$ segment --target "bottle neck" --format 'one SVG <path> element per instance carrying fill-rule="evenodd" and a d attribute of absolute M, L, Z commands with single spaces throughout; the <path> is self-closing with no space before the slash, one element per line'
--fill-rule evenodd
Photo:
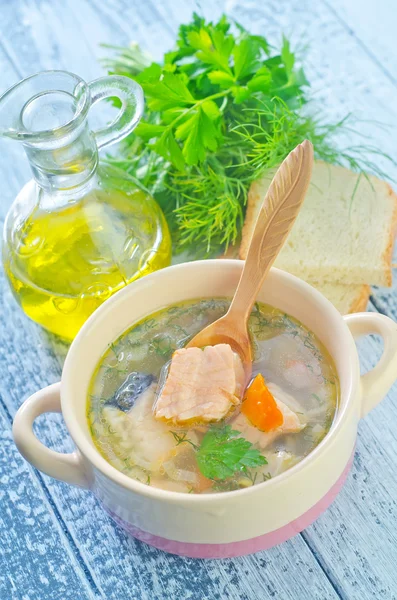
<path fill-rule="evenodd" d="M 72 190 L 76 188 L 85 187 L 87 183 L 93 176 L 96 170 L 98 162 L 98 151 L 94 136 L 85 123 L 78 136 L 68 140 L 60 139 L 58 144 L 55 140 L 50 147 L 31 146 L 25 143 L 24 147 L 35 179 L 38 185 L 47 193 L 54 193 L 58 191 Z"/>

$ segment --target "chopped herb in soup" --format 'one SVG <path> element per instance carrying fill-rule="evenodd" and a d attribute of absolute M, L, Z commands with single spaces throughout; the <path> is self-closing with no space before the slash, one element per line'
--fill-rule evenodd
<path fill-rule="evenodd" d="M 226 312 L 230 302 L 225 299 L 201 299 L 173 305 L 150 316 L 135 325 L 112 344 L 102 358 L 92 380 L 88 401 L 87 414 L 94 443 L 108 462 L 125 474 L 145 484 L 167 490 L 189 493 L 210 493 L 240 489 L 265 482 L 298 463 L 318 445 L 328 431 L 334 418 L 338 397 L 338 384 L 332 359 L 318 339 L 295 319 L 268 305 L 257 303 L 250 317 L 249 325 L 254 357 L 252 376 L 247 388 L 241 361 L 227 343 L 201 349 L 184 347 L 195 334 Z"/>

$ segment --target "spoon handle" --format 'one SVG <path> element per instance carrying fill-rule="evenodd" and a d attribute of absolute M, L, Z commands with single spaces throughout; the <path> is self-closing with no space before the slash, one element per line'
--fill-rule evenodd
<path fill-rule="evenodd" d="M 227 314 L 241 323 L 245 323 L 249 316 L 258 293 L 267 274 L 283 245 L 295 221 L 304 199 L 310 182 L 313 162 L 313 147 L 310 141 L 306 140 L 292 151 L 281 164 L 274 177 L 267 192 L 258 216 L 241 277 L 231 305 Z"/>

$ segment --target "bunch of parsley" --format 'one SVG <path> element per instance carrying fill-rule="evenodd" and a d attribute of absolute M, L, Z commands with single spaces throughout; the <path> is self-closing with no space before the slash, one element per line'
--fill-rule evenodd
<path fill-rule="evenodd" d="M 142 85 L 146 99 L 144 119 L 123 145 L 121 156 L 107 158 L 116 171 L 128 176 L 155 196 L 167 218 L 174 241 L 174 251 L 186 250 L 195 255 L 205 255 L 236 242 L 242 226 L 249 184 L 266 169 L 275 167 L 305 137 L 313 141 L 317 158 L 362 169 L 363 163 L 353 150 L 347 154 L 336 150 L 331 140 L 334 131 L 344 125 L 321 126 L 315 119 L 305 116 L 305 88 L 309 86 L 302 69 L 297 67 L 287 39 L 283 38 L 280 51 L 274 50 L 263 36 L 252 35 L 235 22 L 233 26 L 224 15 L 217 23 L 207 22 L 195 13 L 191 23 L 180 26 L 175 50 L 165 54 L 162 64 L 155 63 L 134 44 L 128 48 L 108 47 L 116 51 L 116 57 L 104 62 L 111 72 L 129 76 Z M 377 172 L 376 166 L 367 161 L 363 166 Z"/>

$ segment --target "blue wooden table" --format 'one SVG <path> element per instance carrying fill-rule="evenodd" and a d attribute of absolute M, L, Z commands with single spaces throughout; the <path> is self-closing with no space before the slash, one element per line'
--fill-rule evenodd
<path fill-rule="evenodd" d="M 361 424 L 353 470 L 336 502 L 313 526 L 282 546 L 249 557 L 219 561 L 190 560 L 167 555 L 129 538 L 108 519 L 90 494 L 49 479 L 28 466 L 16 451 L 11 434 L 12 419 L 19 405 L 36 389 L 58 380 L 66 347 L 28 320 L 17 307 L 0 272 L 0 600 L 170 599 L 177 600 L 266 600 L 397 599 L 397 396 L 396 389 Z M 306 70 L 314 96 L 325 118 L 337 119 L 351 112 L 361 121 L 357 127 L 362 134 L 371 136 L 376 145 L 397 159 L 397 43 L 397 0 L 273 0 L 107 0 L 0 0 L 0 92 L 24 77 L 41 69 L 68 69 L 88 80 L 101 76 L 99 43 L 125 44 L 136 39 L 157 58 L 172 45 L 178 24 L 189 19 L 193 8 L 215 19 L 225 10 L 249 28 L 275 41 L 285 32 L 305 53 Z M 10 142 L 0 142 L 0 219 L 2 223 L 12 199 L 30 175 L 20 148 Z M 58 450 L 71 450 L 71 444 L 59 415 L 38 422 L 37 430 L 42 441 Z M 373 290 L 369 309 L 397 317 L 397 290 Z M 373 365 L 382 351 L 378 338 L 366 338 L 360 345 L 363 370 Z M 388 168 L 391 176 L 397 180 L 397 169 Z"/>

